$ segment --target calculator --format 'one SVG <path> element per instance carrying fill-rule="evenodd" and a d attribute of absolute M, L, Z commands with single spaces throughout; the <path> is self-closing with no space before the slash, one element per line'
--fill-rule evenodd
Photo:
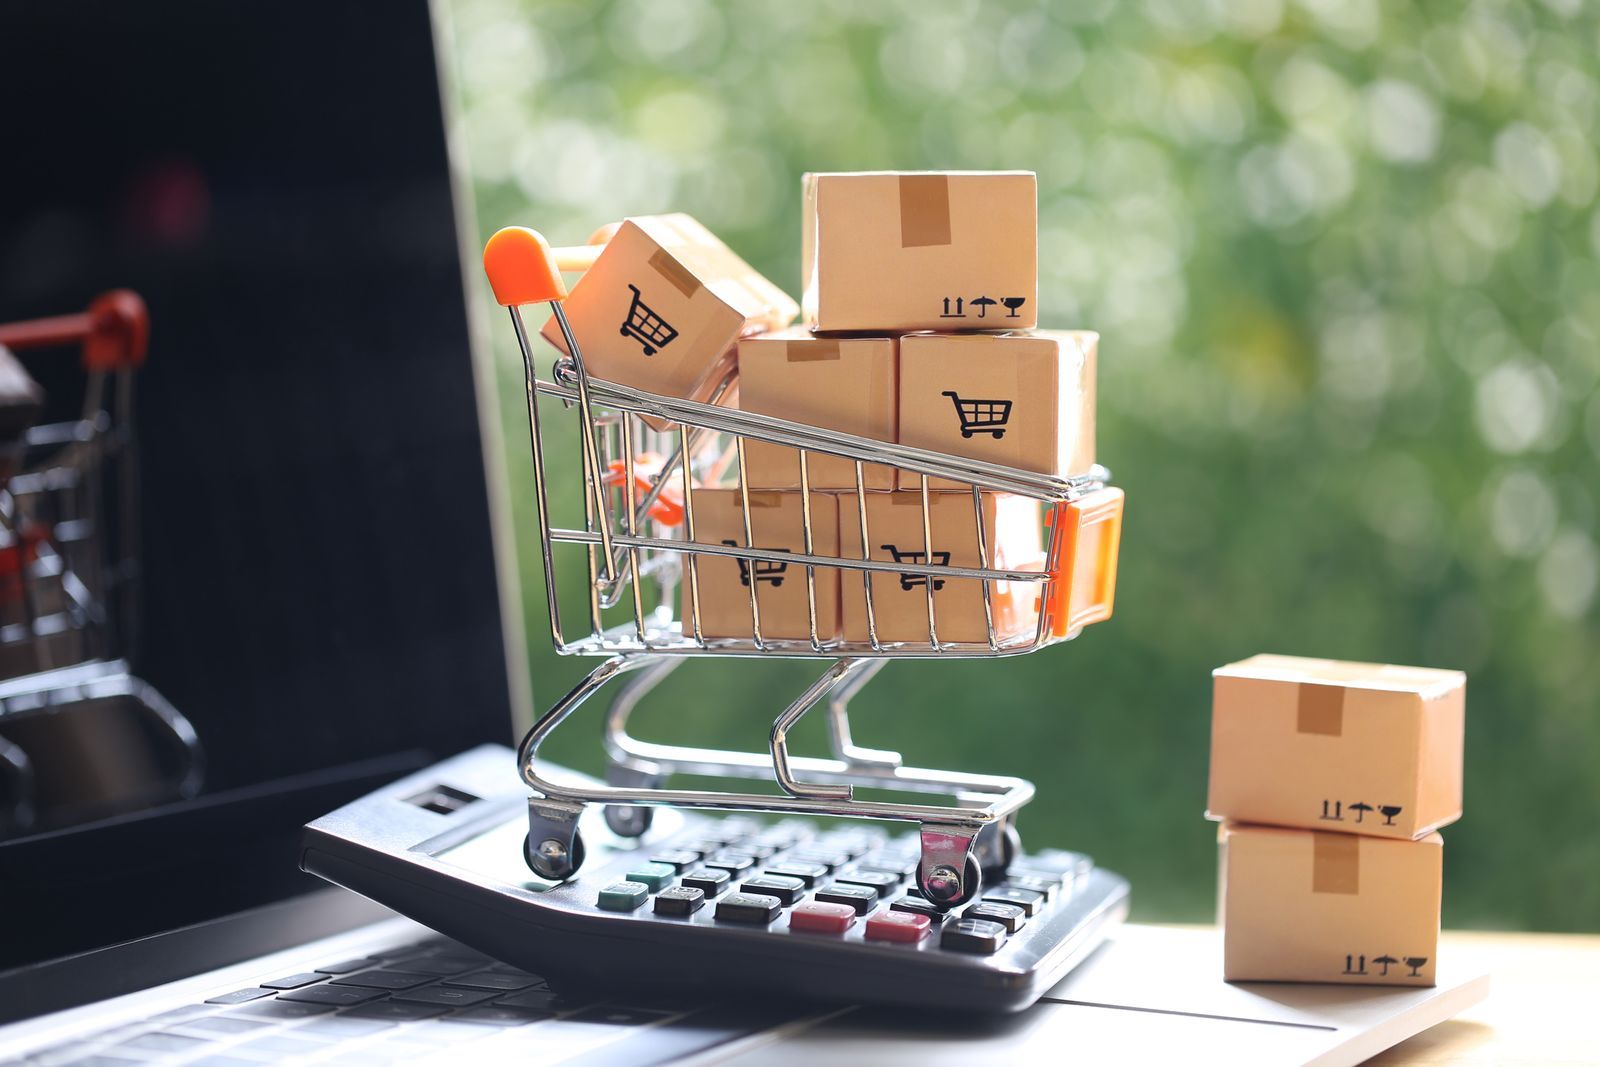
<path fill-rule="evenodd" d="M 949 911 L 933 906 L 916 887 L 919 842 L 915 830 L 845 819 L 760 821 L 745 815 L 715 816 L 661 807 L 644 835 L 624 838 L 609 831 L 597 806 L 583 815 L 587 857 L 581 869 L 562 883 L 540 878 L 524 862 L 528 796 L 511 749 L 485 745 L 392 784 L 307 825 L 300 864 L 304 869 L 379 902 L 473 948 L 573 988 L 643 988 L 687 995 L 776 995 L 818 1001 L 905 1004 L 973 1012 L 1014 1012 L 1032 1004 L 1099 944 L 1127 914 L 1129 884 L 1077 852 L 1050 850 L 1015 855 L 1006 872 L 990 872 L 977 898 Z M 548 775 L 588 785 L 586 777 L 542 763 Z"/>

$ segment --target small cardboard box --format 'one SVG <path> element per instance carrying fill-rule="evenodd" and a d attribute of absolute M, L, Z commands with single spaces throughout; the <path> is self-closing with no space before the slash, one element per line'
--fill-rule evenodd
<path fill-rule="evenodd" d="M 896 339 L 884 337 L 836 338 L 814 334 L 799 327 L 743 339 L 739 345 L 740 409 L 892 443 L 896 432 Z M 760 489 L 800 489 L 799 450 L 750 439 L 745 446 L 748 484 Z M 807 473 L 812 490 L 855 490 L 856 484 L 854 461 L 844 458 L 808 452 Z M 872 491 L 894 488 L 895 468 L 867 463 L 863 469 L 863 484 Z"/>
<path fill-rule="evenodd" d="M 1224 939 L 1224 979 L 1419 986 L 1434 986 L 1441 904 L 1443 840 L 1436 832 L 1418 841 L 1398 841 L 1339 834 L 1226 823 L 1219 831 L 1220 892 L 1219 907 Z"/>
<path fill-rule="evenodd" d="M 1395 838 L 1417 838 L 1460 818 L 1462 807 L 1465 675 L 1458 671 L 1261 655 L 1215 670 L 1208 817 Z"/>
<path fill-rule="evenodd" d="M 1032 329 L 1037 323 L 1037 178 L 1032 172 L 810 173 L 803 178 L 802 276 L 805 321 L 812 329 L 828 331 L 898 331 L 924 329 Z"/>
<path fill-rule="evenodd" d="M 935 564 L 1006 569 L 1042 569 L 1041 505 L 1030 498 L 990 493 L 980 495 L 987 559 L 980 554 L 971 495 L 929 494 L 929 527 Z M 920 492 L 896 491 L 865 496 L 870 559 L 926 564 Z M 871 575 L 874 618 L 880 642 L 929 642 L 927 579 L 924 575 L 877 572 Z M 988 642 L 982 580 L 953 577 L 933 580 L 938 640 L 942 642 Z M 1039 583 L 994 581 L 990 585 L 994 625 L 999 639 L 1033 632 L 1038 620 Z M 855 571 L 842 577 L 842 634 L 847 641 L 869 641 L 864 574 Z M 840 551 L 845 558 L 862 558 L 861 526 L 855 496 L 844 496 L 840 514 Z"/>
<path fill-rule="evenodd" d="M 760 614 L 760 629 L 763 639 L 810 640 L 807 574 L 805 566 L 697 555 L 700 632 L 707 637 L 751 638 L 753 634 L 751 599 L 752 579 Z M 754 547 L 792 552 L 804 552 L 802 498 L 798 492 L 749 492 L 751 533 Z M 745 547 L 743 498 L 737 489 L 695 489 L 693 495 L 695 542 Z M 839 570 L 820 566 L 814 570 L 818 640 L 827 641 L 838 637 Z M 833 495 L 810 493 L 814 555 L 833 556 L 838 552 L 838 504 Z M 682 616 L 685 635 L 692 636 L 692 591 L 686 555 L 682 583 Z"/>
<path fill-rule="evenodd" d="M 571 290 L 563 306 L 590 376 L 673 397 L 704 400 L 716 382 L 719 363 L 741 336 L 786 327 L 797 313 L 795 302 L 760 275 L 689 215 L 675 214 L 627 219 L 619 226 L 593 264 Z M 553 316 L 541 334 L 564 353 L 568 349 Z"/>
<path fill-rule="evenodd" d="M 1095 384 L 1098 335 L 1091 332 L 1027 331 L 995 334 L 911 334 L 900 338 L 899 443 L 1059 477 L 1087 473 L 1095 457 Z M 965 485 L 943 479 L 929 479 L 932 489 L 966 489 Z M 919 476 L 901 471 L 900 488 L 916 488 Z"/>

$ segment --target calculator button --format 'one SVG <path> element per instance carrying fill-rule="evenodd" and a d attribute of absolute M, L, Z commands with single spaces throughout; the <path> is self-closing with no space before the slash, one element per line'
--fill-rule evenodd
<path fill-rule="evenodd" d="M 1024 908 L 1013 904 L 985 901 L 968 907 L 963 914 L 963 918 L 985 920 L 999 923 L 1006 928 L 1008 933 L 1015 933 L 1028 920 Z"/>
<path fill-rule="evenodd" d="M 732 880 L 729 871 L 717 868 L 703 868 L 681 877 L 681 884 L 686 887 L 699 889 L 708 897 L 715 897 L 725 890 Z"/>
<path fill-rule="evenodd" d="M 875 916 L 867 921 L 864 935 L 866 940 L 886 941 L 900 943 L 911 943 L 919 941 L 927 935 L 933 924 L 927 915 L 891 910 Z"/>
<path fill-rule="evenodd" d="M 798 878 L 808 887 L 812 887 L 829 873 L 826 865 L 794 861 L 790 861 L 767 868 L 765 874 Z"/>
<path fill-rule="evenodd" d="M 1061 887 L 1060 882 L 1053 878 L 1028 875 L 1013 874 L 1008 875 L 1001 888 L 1013 888 L 1027 890 L 1042 894 L 1047 902 L 1052 899 Z"/>
<path fill-rule="evenodd" d="M 758 841 L 781 848 L 790 848 L 815 836 L 815 828 L 810 822 L 790 819 L 776 824 L 765 829 L 757 837 Z"/>
<path fill-rule="evenodd" d="M 1043 908 L 1046 901 L 1045 894 L 1036 891 L 1018 888 L 1001 887 L 982 891 L 981 896 L 983 901 L 1013 905 L 1021 908 L 1029 918 L 1035 915 Z"/>
<path fill-rule="evenodd" d="M 890 910 L 899 912 L 923 915 L 936 922 L 940 920 L 944 913 L 936 906 L 922 898 L 913 896 L 905 896 L 890 905 Z"/>
<path fill-rule="evenodd" d="M 832 849 L 820 848 L 795 849 L 788 858 L 796 861 L 814 863 L 825 866 L 831 871 L 836 870 L 849 862 L 850 858 L 847 853 Z"/>
<path fill-rule="evenodd" d="M 654 899 L 654 914 L 678 917 L 682 917 L 690 915 L 702 907 L 707 896 L 701 889 L 681 885 L 661 891 Z"/>
<path fill-rule="evenodd" d="M 601 889 L 597 902 L 599 907 L 604 910 L 625 912 L 634 910 L 644 902 L 648 893 L 647 885 L 634 881 L 620 881 Z"/>
<path fill-rule="evenodd" d="M 758 860 L 763 860 L 771 857 L 779 850 L 778 846 L 753 839 L 736 843 L 736 850 L 740 853 L 747 854 Z"/>
<path fill-rule="evenodd" d="M 642 865 L 635 870 L 627 872 L 627 881 L 640 883 L 648 887 L 651 892 L 657 892 L 669 886 L 676 872 L 676 868 L 668 864 L 651 862 Z"/>
<path fill-rule="evenodd" d="M 856 910 L 848 904 L 829 903 L 814 900 L 796 904 L 790 913 L 790 925 L 792 929 L 804 931 L 836 934 L 843 933 L 855 923 Z"/>
<path fill-rule="evenodd" d="M 705 866 L 724 869 L 733 873 L 742 873 L 755 865 L 755 858 L 747 853 L 723 850 L 705 859 Z"/>
<path fill-rule="evenodd" d="M 843 884 L 836 884 L 817 891 L 814 896 L 814 900 L 835 904 L 850 905 L 859 916 L 872 910 L 878 898 L 877 890 L 867 886 Z"/>
<path fill-rule="evenodd" d="M 684 849 L 673 849 L 650 856 L 650 862 L 671 865 L 675 871 L 680 872 L 695 864 L 701 857 L 700 852 Z"/>
<path fill-rule="evenodd" d="M 945 925 L 941 934 L 941 948 L 981 954 L 992 954 L 1003 946 L 1008 936 L 1005 927 L 999 923 L 985 920 L 963 918 Z"/>
<path fill-rule="evenodd" d="M 805 890 L 806 884 L 802 879 L 780 875 L 764 875 L 743 881 L 741 891 L 747 894 L 758 894 L 775 897 L 785 906 L 793 904 Z"/>
<path fill-rule="evenodd" d="M 718 902 L 715 914 L 716 918 L 720 920 L 754 924 L 766 924 L 777 918 L 782 909 L 775 897 L 737 892 L 728 895 Z"/>
<path fill-rule="evenodd" d="M 917 863 L 916 858 L 893 855 L 880 850 L 869 853 L 862 857 L 859 864 L 861 869 L 893 872 L 903 879 L 914 873 Z"/>
<path fill-rule="evenodd" d="M 702 837 L 675 844 L 675 849 L 695 852 L 702 856 L 713 854 L 723 849 L 723 842 L 719 839 Z"/>
<path fill-rule="evenodd" d="M 899 886 L 901 878 L 893 874 L 879 871 L 867 871 L 858 869 L 839 874 L 836 880 L 841 883 L 865 885 L 877 890 L 881 895 Z"/>

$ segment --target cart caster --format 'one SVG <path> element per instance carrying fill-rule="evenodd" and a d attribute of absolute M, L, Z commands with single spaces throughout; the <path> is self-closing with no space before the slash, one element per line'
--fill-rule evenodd
<path fill-rule="evenodd" d="M 581 834 L 574 833 L 570 848 L 554 838 L 545 839 L 536 849 L 533 843 L 531 834 L 525 836 L 524 845 L 525 860 L 529 868 L 543 879 L 560 882 L 570 878 L 584 863 L 586 852 Z"/>
<path fill-rule="evenodd" d="M 653 809 L 645 806 L 627 805 L 606 805 L 603 814 L 604 820 L 609 829 L 620 837 L 635 838 L 643 836 L 651 827 L 653 819 Z"/>
<path fill-rule="evenodd" d="M 985 878 L 990 881 L 999 881 L 1003 879 L 1010 866 L 1021 852 L 1021 838 L 1011 819 L 1007 818 L 980 831 L 973 849 Z"/>
<path fill-rule="evenodd" d="M 917 883 L 925 899 L 941 910 L 950 910 L 975 899 L 981 889 L 983 878 L 982 871 L 976 859 L 969 855 L 965 859 L 965 874 L 958 877 L 952 866 L 937 863 L 930 871 L 920 861 L 917 870 Z"/>

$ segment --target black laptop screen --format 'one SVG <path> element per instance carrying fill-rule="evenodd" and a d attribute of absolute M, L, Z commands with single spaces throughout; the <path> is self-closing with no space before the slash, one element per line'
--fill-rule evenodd
<path fill-rule="evenodd" d="M 35 811 L 0 834 L 0 913 L 36 919 L 25 938 L 6 937 L 0 966 L 189 922 L 296 886 L 291 839 L 300 822 L 372 781 L 475 743 L 509 736 L 510 711 L 485 479 L 432 36 L 426 3 L 293 2 L 257 3 L 2 0 L 0 82 L 7 150 L 0 164 L 0 323 L 83 309 L 99 291 L 127 286 L 145 297 L 152 325 L 148 362 L 135 376 L 133 419 L 139 443 L 136 610 L 115 648 L 193 726 L 204 768 L 199 793 L 158 810 L 71 814 L 71 785 L 34 781 Z M 43 422 L 72 419 L 83 399 L 83 377 L 73 351 L 17 353 L 47 395 Z M 60 751 L 23 729 L 47 766 Z M 202 905 L 180 880 L 209 881 Z"/>

